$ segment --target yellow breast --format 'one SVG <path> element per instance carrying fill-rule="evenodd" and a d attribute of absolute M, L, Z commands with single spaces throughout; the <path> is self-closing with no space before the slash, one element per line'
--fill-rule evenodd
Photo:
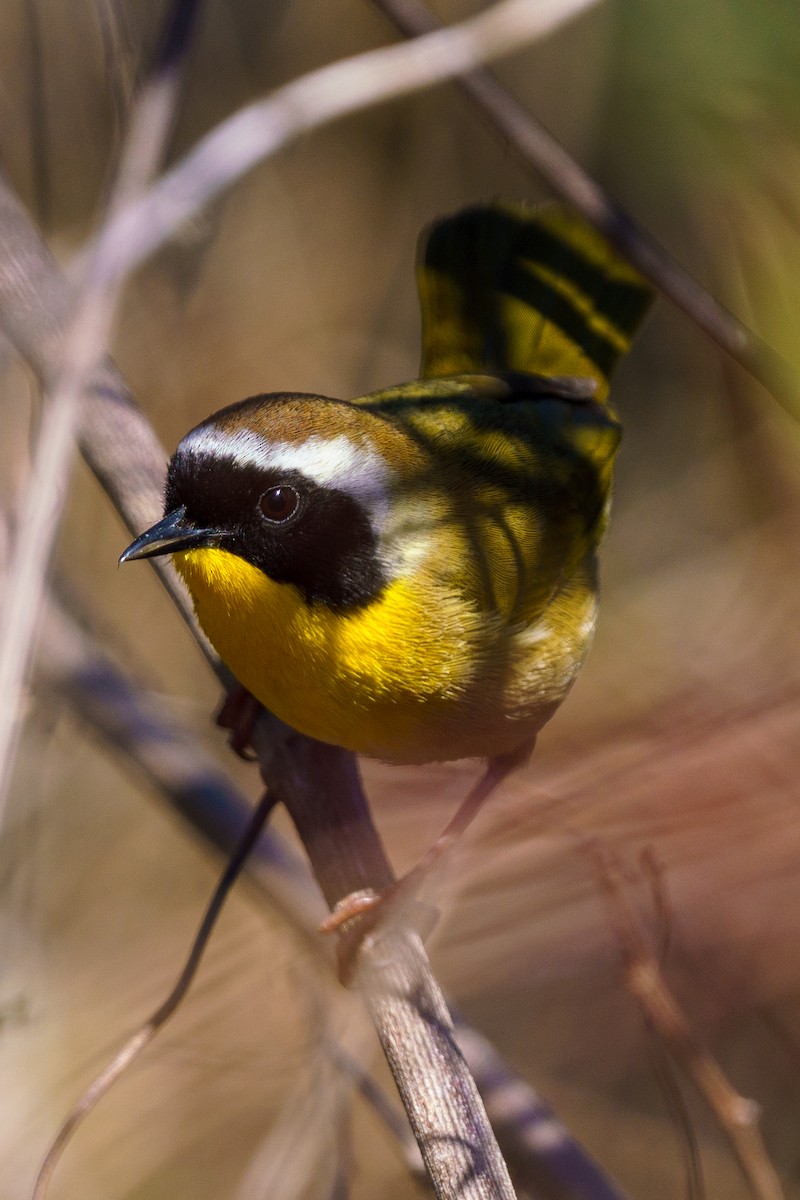
<path fill-rule="evenodd" d="M 378 758 L 407 763 L 507 753 L 527 741 L 564 696 L 583 654 L 592 623 L 586 624 L 576 645 L 576 614 L 591 613 L 594 601 L 589 592 L 570 596 L 569 639 L 565 641 L 556 608 L 538 629 L 492 627 L 488 614 L 475 611 L 455 592 L 432 594 L 411 579 L 396 579 L 370 605 L 352 612 L 335 612 L 321 604 L 309 605 L 294 585 L 277 583 L 239 557 L 214 547 L 175 554 L 175 562 L 192 594 L 199 621 L 222 658 L 242 684 L 269 710 L 308 736 Z"/>
<path fill-rule="evenodd" d="M 294 585 L 276 583 L 246 561 L 221 549 L 191 550 L 173 557 L 192 594 L 199 621 L 220 655 L 239 680 L 266 707 L 295 728 L 315 738 L 378 757 L 412 762 L 439 756 L 420 724 L 435 726 L 464 692 L 475 656 L 470 642 L 475 633 L 474 624 L 460 614 L 425 611 L 424 600 L 405 579 L 390 583 L 379 600 L 356 612 L 338 613 L 321 604 L 310 606 Z"/>

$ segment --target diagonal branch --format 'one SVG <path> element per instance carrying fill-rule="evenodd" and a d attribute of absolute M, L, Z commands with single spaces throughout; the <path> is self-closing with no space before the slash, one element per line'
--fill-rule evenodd
<path fill-rule="evenodd" d="M 477 16 L 406 43 L 385 47 L 338 61 L 304 75 L 266 97 L 237 111 L 210 131 L 142 197 L 117 216 L 108 229 L 108 243 L 114 252 L 106 256 L 105 273 L 109 282 L 127 275 L 172 236 L 179 226 L 248 171 L 307 132 L 354 113 L 450 79 L 485 62 L 502 57 L 543 36 L 597 1 L 593 0 L 501 0 Z"/>

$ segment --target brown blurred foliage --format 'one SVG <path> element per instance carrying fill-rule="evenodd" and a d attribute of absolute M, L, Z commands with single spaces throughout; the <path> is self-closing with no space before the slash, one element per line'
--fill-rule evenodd
<path fill-rule="evenodd" d="M 616 952 L 582 843 L 604 837 L 631 866 L 631 893 L 657 942 L 660 924 L 640 855 L 647 848 L 662 868 L 671 944 L 664 969 L 689 1016 L 743 1092 L 764 1106 L 763 1133 L 790 1196 L 800 1194 L 800 955 L 800 810 L 795 782 L 800 755 L 798 427 L 671 310 L 659 304 L 615 389 L 627 433 L 605 559 L 603 608 L 597 644 L 570 700 L 543 737 L 535 761 L 486 812 L 433 891 L 447 913 L 434 938 L 433 961 L 450 993 L 634 1197 L 669 1200 L 684 1193 L 680 1144 L 647 1058 L 641 1019 L 621 987 Z M 207 412 L 250 393 L 285 388 L 351 395 L 415 375 L 418 326 L 412 267 L 418 230 L 438 213 L 484 197 L 540 198 L 541 185 L 448 86 L 315 132 L 258 169 L 190 226 L 129 283 L 112 351 L 168 448 Z M 789 0 L 659 4 L 654 0 L 619 0 L 597 8 L 496 70 L 560 138 L 690 270 L 797 364 L 800 16 Z M 126 765 L 111 761 L 50 697 L 34 693 L 2 856 L 0 1005 L 3 1196 L 26 1196 L 35 1164 L 68 1103 L 171 982 L 218 865 L 145 794 Z M 231 902 L 195 990 L 175 1024 L 81 1132 L 54 1181 L 53 1198 L 231 1198 L 297 1079 L 312 1080 L 318 982 L 289 933 L 242 892 Z M 3 165 L 65 262 L 90 230 L 109 179 L 129 98 L 155 37 L 162 4 L 98 0 L 86 5 L 9 0 L 0 16 L 0 147 Z M 240 104 L 309 68 L 394 38 L 385 22 L 363 1 L 209 0 L 196 42 L 172 157 Z M 116 573 L 126 535 L 83 467 L 76 467 L 57 566 L 91 611 L 96 629 L 207 738 L 217 690 L 157 586 L 144 570 Z M 364 765 L 378 820 L 398 869 L 413 861 L 450 812 L 473 768 L 463 764 L 407 771 Z M 26 370 L 8 357 L 0 476 L 6 501 L 23 485 L 38 408 Z M 414 1194 L 401 1159 L 363 1106 L 355 1106 L 353 1196 Z M 689 1095 L 710 1198 L 747 1195 L 715 1123 Z M 304 1195 L 322 1197 L 331 1186 L 330 1163 L 313 1170 Z M 448 1 L 437 11 L 450 20 L 471 7 Z M 231 765 L 253 795 L 255 772 Z"/>

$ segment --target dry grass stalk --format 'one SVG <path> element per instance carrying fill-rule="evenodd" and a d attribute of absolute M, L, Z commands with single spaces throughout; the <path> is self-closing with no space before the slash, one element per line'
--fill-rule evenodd
<path fill-rule="evenodd" d="M 626 986 L 646 1018 L 708 1105 L 728 1140 L 756 1200 L 783 1200 L 784 1194 L 778 1177 L 770 1161 L 758 1128 L 759 1106 L 735 1090 L 716 1061 L 696 1037 L 685 1014 L 666 985 L 658 960 L 647 944 L 622 887 L 619 868 L 607 851 L 595 844 L 591 850 L 600 888 L 606 901 L 610 922 L 621 953 Z"/>

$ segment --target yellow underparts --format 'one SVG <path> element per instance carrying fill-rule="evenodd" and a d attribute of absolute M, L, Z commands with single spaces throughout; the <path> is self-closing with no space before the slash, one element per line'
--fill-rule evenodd
<path fill-rule="evenodd" d="M 432 587 L 430 577 L 395 578 L 369 605 L 348 613 L 336 612 L 320 603 L 310 605 L 294 585 L 277 583 L 246 561 L 221 549 L 206 548 L 173 555 L 193 597 L 198 619 L 215 648 L 240 682 L 275 715 L 308 736 L 378 758 L 405 763 L 507 754 L 527 745 L 570 687 L 589 642 L 594 621 L 595 599 L 591 584 L 578 578 L 549 604 L 538 623 L 511 623 L 477 610 L 460 595 Z"/>
<path fill-rule="evenodd" d="M 376 601 L 352 613 L 338 613 L 319 603 L 310 606 L 294 585 L 277 583 L 246 561 L 221 549 L 205 548 L 176 554 L 173 558 L 193 597 L 198 619 L 215 648 L 239 680 L 267 708 L 296 729 L 318 739 L 381 758 L 410 762 L 452 755 L 437 752 L 437 718 L 456 706 L 470 669 L 469 631 L 450 619 L 432 642 L 430 632 L 431 614 L 424 611 L 424 601 L 407 580 L 392 581 Z"/>

